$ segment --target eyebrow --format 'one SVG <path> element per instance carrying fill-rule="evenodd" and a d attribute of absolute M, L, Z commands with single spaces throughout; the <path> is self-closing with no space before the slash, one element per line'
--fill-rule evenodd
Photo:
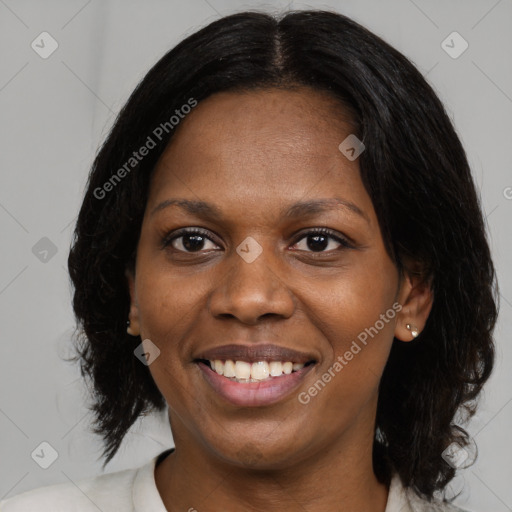
<path fill-rule="evenodd" d="M 356 214 L 370 223 L 368 216 L 356 205 L 349 201 L 336 197 L 334 198 L 317 199 L 298 202 L 281 209 L 280 214 L 283 218 L 293 218 L 311 216 L 318 214 L 327 212 L 338 207 L 340 207 Z M 221 221 L 223 217 L 221 210 L 216 206 L 210 203 L 200 200 L 176 199 L 167 199 L 158 204 L 151 212 L 150 216 L 171 206 L 178 206 L 190 214 L 210 220 Z"/>

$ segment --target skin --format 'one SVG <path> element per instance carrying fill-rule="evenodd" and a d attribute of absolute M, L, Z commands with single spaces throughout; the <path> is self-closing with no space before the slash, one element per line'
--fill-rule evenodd
<path fill-rule="evenodd" d="M 416 277 L 401 276 L 386 252 L 374 208 L 360 178 L 358 160 L 350 161 L 337 148 L 352 130 L 342 106 L 325 94 L 305 88 L 293 90 L 268 89 L 243 93 L 218 93 L 204 100 L 182 121 L 153 174 L 138 247 L 135 274 L 126 271 L 131 295 L 131 332 L 152 341 L 162 352 L 148 368 L 169 406 L 169 417 L 176 448 L 155 470 L 156 485 L 168 511 L 250 511 L 277 510 L 385 512 L 388 490 L 374 475 L 371 456 L 379 383 L 394 337 L 407 342 L 413 339 L 407 323 L 423 329 L 433 301 L 429 286 Z M 193 358 L 197 351 L 239 341 L 246 343 L 268 342 L 314 354 L 317 362 L 297 391 L 274 405 L 259 407 L 236 407 L 225 401 L 209 387 Z M 397 301 L 403 309 L 305 406 L 296 397 L 320 378 L 364 330 L 374 324 Z M 280 215 L 280 210 L 298 201 L 338 197 L 357 206 L 363 215 L 338 204 L 323 212 L 291 219 Z M 172 205 L 151 214 L 158 204 L 170 198 L 200 199 L 216 205 L 223 213 L 220 221 L 198 217 Z M 165 248 L 160 247 L 165 235 L 185 227 L 202 227 L 210 233 L 198 250 L 188 253 L 180 237 Z M 305 232 L 321 226 L 353 241 L 348 249 L 330 237 L 324 248 L 310 249 Z M 235 250 L 248 235 L 259 243 L 263 252 L 249 264 Z"/>

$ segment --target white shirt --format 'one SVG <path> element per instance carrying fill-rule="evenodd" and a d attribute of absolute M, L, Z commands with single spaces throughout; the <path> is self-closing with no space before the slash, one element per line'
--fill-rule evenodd
<path fill-rule="evenodd" d="M 156 486 L 154 472 L 157 460 L 165 454 L 167 450 L 141 467 L 106 474 L 78 481 L 76 485 L 70 482 L 42 487 L 20 494 L 9 499 L 0 501 L 0 512 L 161 512 L 167 512 Z M 420 499 L 411 491 L 405 489 L 396 474 L 391 481 L 385 512 L 465 512 L 457 508 L 446 504 L 432 505 Z M 197 510 L 207 512 L 202 504 L 194 504 Z M 193 502 L 189 510 L 194 510 Z"/>

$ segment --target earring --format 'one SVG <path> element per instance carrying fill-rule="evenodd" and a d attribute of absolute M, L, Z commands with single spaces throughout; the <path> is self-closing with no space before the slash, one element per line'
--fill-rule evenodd
<path fill-rule="evenodd" d="M 130 324 L 130 320 L 127 320 L 127 332 L 129 335 L 136 336 L 133 331 Z"/>
<path fill-rule="evenodd" d="M 410 331 L 411 331 L 411 334 L 415 339 L 419 334 L 418 328 L 415 325 L 411 324 L 406 324 L 406 328 Z"/>

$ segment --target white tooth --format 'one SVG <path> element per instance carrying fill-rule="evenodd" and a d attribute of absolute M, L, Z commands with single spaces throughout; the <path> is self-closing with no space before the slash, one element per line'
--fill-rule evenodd
<path fill-rule="evenodd" d="M 294 363 L 293 366 L 293 371 L 296 371 L 301 369 L 305 366 L 304 365 L 303 363 Z"/>
<path fill-rule="evenodd" d="M 227 377 L 235 377 L 235 365 L 233 361 L 231 360 L 226 360 L 224 364 L 224 376 Z"/>
<path fill-rule="evenodd" d="M 222 375 L 224 374 L 224 365 L 222 361 L 220 360 L 215 360 L 214 363 L 215 367 L 214 368 L 217 374 Z"/>
<path fill-rule="evenodd" d="M 291 362 L 284 362 L 283 364 L 282 362 L 283 373 L 286 374 L 291 374 L 293 369 L 293 363 Z"/>
<path fill-rule="evenodd" d="M 213 371 L 215 371 L 215 361 L 213 360 L 209 360 L 210 366 Z"/>
<path fill-rule="evenodd" d="M 269 377 L 269 364 L 265 361 L 260 361 L 252 364 L 251 369 L 251 375 L 252 379 L 259 380 L 263 380 Z"/>
<path fill-rule="evenodd" d="M 251 364 L 247 362 L 243 361 L 236 361 L 235 366 L 235 377 L 238 379 L 249 379 L 251 374 Z"/>
<path fill-rule="evenodd" d="M 275 377 L 277 376 L 281 376 L 282 374 L 282 363 L 279 361 L 271 361 L 269 367 L 270 371 L 270 375 Z"/>

